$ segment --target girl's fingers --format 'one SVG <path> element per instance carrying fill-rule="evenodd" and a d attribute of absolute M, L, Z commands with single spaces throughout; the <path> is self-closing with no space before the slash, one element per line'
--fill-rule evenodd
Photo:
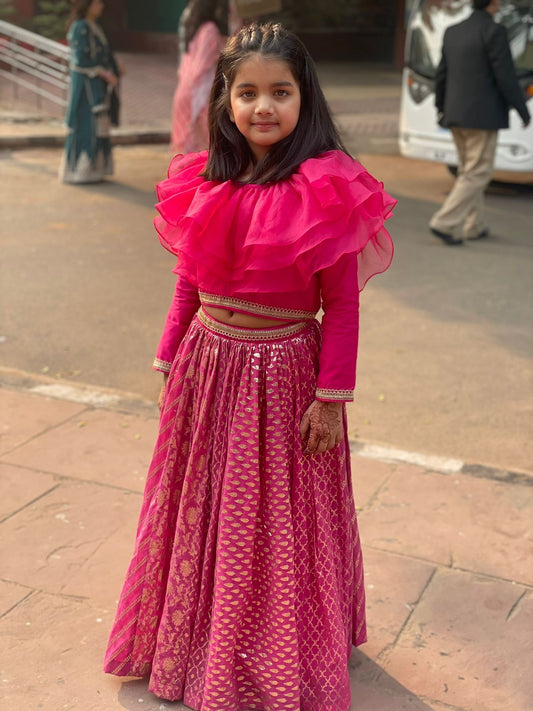
<path fill-rule="evenodd" d="M 307 411 L 303 416 L 300 425 L 299 430 L 302 440 L 305 440 L 309 430 L 309 417 L 307 413 Z"/>

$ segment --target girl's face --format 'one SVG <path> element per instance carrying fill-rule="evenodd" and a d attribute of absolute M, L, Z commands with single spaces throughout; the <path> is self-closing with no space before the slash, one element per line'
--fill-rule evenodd
<path fill-rule="evenodd" d="M 244 60 L 239 67 L 230 90 L 230 107 L 228 111 L 231 120 L 245 138 L 256 160 L 263 158 L 271 147 L 289 135 L 297 125 L 300 112 L 301 98 L 299 86 L 286 62 L 269 57 L 262 56 L 256 53 Z"/>

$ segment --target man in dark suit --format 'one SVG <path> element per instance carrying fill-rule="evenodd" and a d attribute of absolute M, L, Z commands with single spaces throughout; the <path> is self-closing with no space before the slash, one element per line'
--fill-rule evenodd
<path fill-rule="evenodd" d="M 433 216 L 430 222 L 431 233 L 449 245 L 461 245 L 464 239 L 477 239 L 489 235 L 484 216 L 484 191 L 490 180 L 493 168 L 498 130 L 509 126 L 509 108 L 514 107 L 522 118 L 524 128 L 530 123 L 530 115 L 517 78 L 505 28 L 494 21 L 493 16 L 499 9 L 500 0 L 473 0 L 473 12 L 468 19 L 447 29 L 444 36 L 441 60 L 436 73 L 436 103 L 440 125 L 450 128 L 459 158 L 458 174 L 454 186 L 442 206 Z"/>

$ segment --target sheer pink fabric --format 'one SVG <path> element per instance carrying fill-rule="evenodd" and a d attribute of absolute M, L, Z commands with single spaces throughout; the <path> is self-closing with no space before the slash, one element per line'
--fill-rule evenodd
<path fill-rule="evenodd" d="M 214 77 L 218 57 L 223 45 L 223 38 L 214 22 L 207 22 L 200 27 L 190 44 L 188 50 L 182 59 L 178 72 L 178 82 L 173 99 L 171 137 L 171 147 L 173 151 L 181 153 L 205 150 L 209 142 L 207 120 L 208 104 L 211 87 Z"/>
<path fill-rule="evenodd" d="M 359 163 L 340 151 L 330 151 L 304 162 L 288 180 L 262 185 L 207 181 L 199 175 L 205 166 L 207 153 L 176 157 L 170 165 L 168 179 L 157 185 L 159 215 L 154 222 L 164 248 L 179 256 L 176 271 L 201 290 L 209 293 L 231 295 L 246 293 L 296 292 L 307 287 L 313 275 L 337 262 L 342 255 L 356 253 L 358 258 L 358 281 L 353 288 L 361 290 L 370 277 L 387 269 L 393 257 L 393 244 L 384 223 L 397 202 L 383 190 L 383 186 Z"/>
<path fill-rule="evenodd" d="M 292 335 L 270 329 L 270 340 L 260 339 L 255 330 L 240 336 L 217 333 L 217 322 L 201 323 L 196 317 L 181 345 L 170 375 L 157 443 L 148 476 L 135 547 L 106 654 L 105 671 L 118 675 L 150 676 L 150 690 L 164 699 L 181 700 L 196 711 L 349 711 L 350 691 L 347 663 L 352 645 L 366 640 L 362 559 L 352 494 L 347 439 L 328 454 L 303 455 L 298 429 L 302 414 L 314 397 L 319 345 L 319 325 L 315 322 L 294 326 Z"/>

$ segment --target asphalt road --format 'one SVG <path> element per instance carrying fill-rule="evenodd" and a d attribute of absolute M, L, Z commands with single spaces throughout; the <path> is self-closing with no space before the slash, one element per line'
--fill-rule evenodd
<path fill-rule="evenodd" d="M 393 266 L 386 274 L 375 278 L 363 291 L 357 401 L 350 409 L 351 435 L 365 441 L 533 473 L 531 425 L 532 377 L 531 359 L 532 287 L 531 283 L 533 203 L 531 188 L 496 188 L 488 194 L 488 210 L 493 238 L 457 249 L 444 247 L 427 232 L 427 222 L 453 181 L 442 166 L 385 155 L 361 155 L 360 159 L 400 201 L 390 226 L 397 249 Z M 94 186 L 65 186 L 56 181 L 60 150 L 40 149 L 0 153 L 2 188 L 0 193 L 2 258 L 0 356 L 3 368 L 128 391 L 145 398 L 156 398 L 160 378 L 150 368 L 173 289 L 173 258 L 159 246 L 152 224 L 155 183 L 164 176 L 169 156 L 164 146 L 119 147 L 115 152 L 117 171 L 114 181 Z"/>

